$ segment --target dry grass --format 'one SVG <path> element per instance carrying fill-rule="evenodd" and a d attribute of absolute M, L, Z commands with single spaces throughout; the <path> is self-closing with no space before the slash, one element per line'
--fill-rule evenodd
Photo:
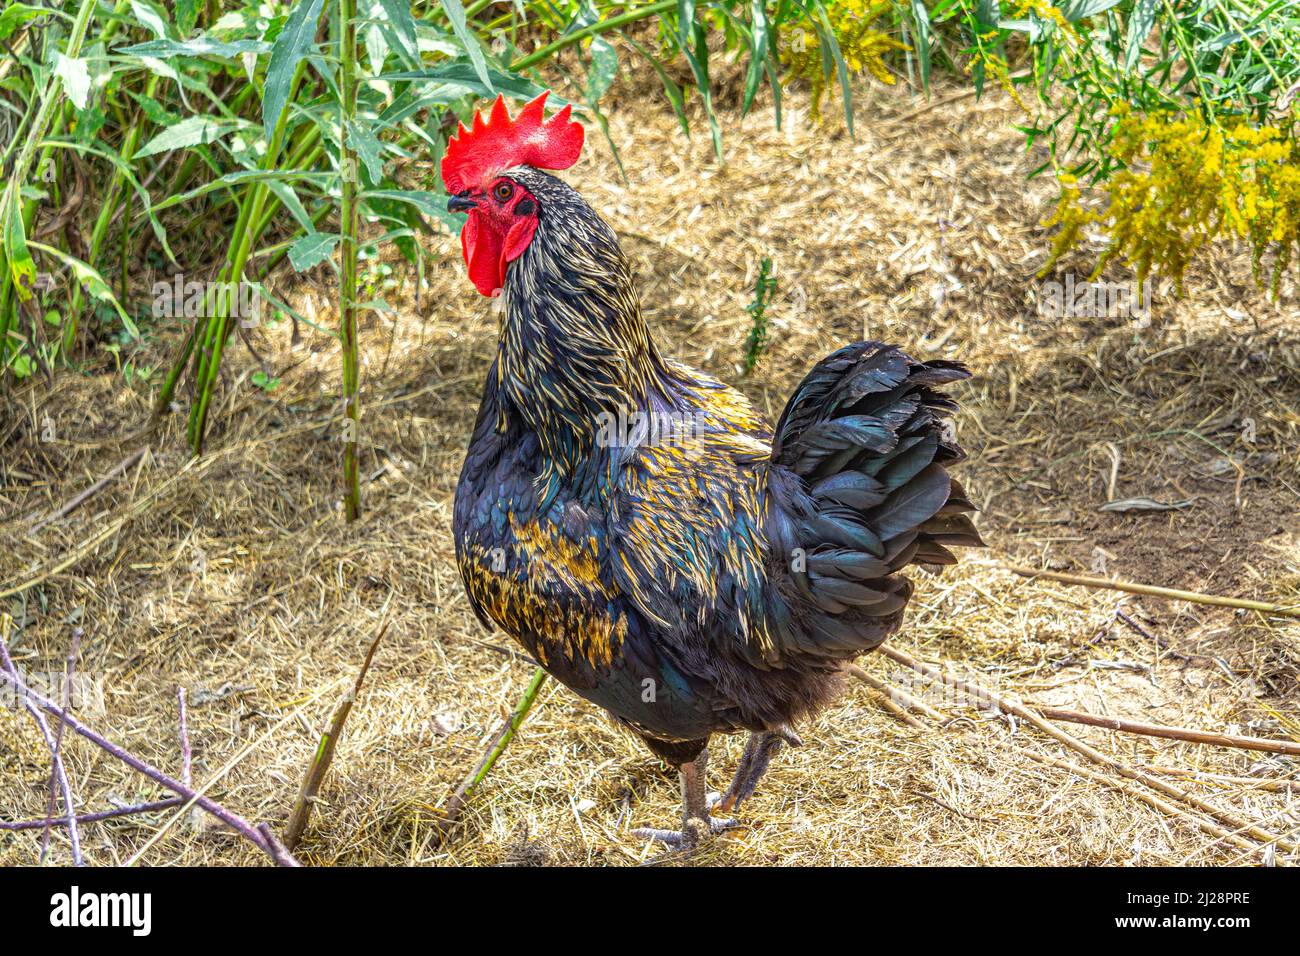
<path fill-rule="evenodd" d="M 744 389 L 773 416 L 811 362 L 851 338 L 894 340 L 922 357 L 961 357 L 977 370 L 957 426 L 972 456 L 965 470 L 991 550 L 922 583 L 898 646 L 1019 698 L 1161 723 L 1300 740 L 1300 629 L 1297 622 L 1021 579 L 998 567 L 1001 560 L 1088 572 L 1101 552 L 1110 573 L 1150 583 L 1286 602 L 1300 602 L 1299 350 L 1293 285 L 1275 305 L 1243 283 L 1244 258 L 1218 256 L 1193 270 L 1183 302 L 1160 290 L 1151 321 L 1043 319 L 1035 303 L 1047 184 L 1024 185 L 1025 158 L 1008 103 L 963 101 L 899 123 L 918 103 L 882 93 L 866 108 L 857 145 L 835 128 L 772 130 L 768 114 L 729 122 L 729 166 L 712 164 L 706 135 L 687 143 L 668 114 L 629 87 L 612 117 L 631 183 L 623 184 L 598 137 L 569 177 L 625 237 L 656 332 L 667 351 L 736 382 L 751 285 L 763 255 L 778 261 L 772 347 Z M 29 534 L 19 519 L 49 513 L 136 448 L 148 398 L 111 376 L 62 373 L 52 394 L 41 383 L 14 394 L 2 421 L 4 538 L 0 591 L 57 567 L 100 534 L 99 546 L 6 603 L 22 627 L 14 655 L 33 672 L 61 668 L 71 622 L 85 627 L 82 669 L 102 682 L 103 705 L 82 707 L 82 718 L 161 768 L 178 768 L 174 687 L 189 688 L 196 781 L 207 781 L 247 748 L 209 793 L 250 819 L 284 824 L 319 730 L 354 673 L 390 594 L 393 624 L 350 719 L 300 854 L 316 864 L 638 863 L 648 854 L 625 828 L 675 820 L 678 788 L 655 759 L 593 709 L 553 683 L 445 846 L 430 843 L 439 805 L 471 766 L 526 684 L 531 666 L 506 652 L 508 637 L 483 633 L 469 609 L 451 556 L 450 501 L 497 321 L 465 280 L 454 238 L 435 238 L 447 261 L 431 272 L 419 316 L 409 288 L 387 293 L 397 316 L 371 314 L 364 329 L 365 518 L 353 528 L 340 520 L 336 342 L 307 328 L 297 350 L 283 325 L 257 330 L 252 341 L 284 383 L 269 395 L 248 385 L 257 363 L 242 345 L 232 347 L 209 457 L 186 471 L 177 415 L 152 442 L 152 455 L 69 516 Z M 1085 761 L 1033 729 L 927 693 L 952 723 L 914 728 L 889 715 L 866 685 L 858 684 L 802 734 L 807 746 L 781 755 L 743 816 L 753 823 L 697 853 L 693 863 L 1228 864 L 1256 857 L 1107 783 L 1032 757 Z M 1130 764 L 1236 777 L 1300 781 L 1297 760 L 1070 727 L 1070 732 Z M 36 818 L 44 812 L 49 761 L 24 716 L 0 709 L 0 814 Z M 1300 836 L 1300 787 L 1259 790 L 1235 781 L 1165 777 L 1291 841 Z M 77 740 L 67 741 L 69 772 L 84 811 L 155 796 L 143 780 Z M 143 863 L 231 864 L 261 861 L 258 851 L 186 817 L 143 855 Z M 82 840 L 91 863 L 126 861 L 170 814 L 88 826 Z M 1140 516 L 1098 512 L 1108 495 L 1194 501 L 1182 511 Z M 310 290 L 322 325 L 331 323 L 330 287 L 281 278 L 282 289 L 299 307 Z M 32 862 L 40 831 L 0 835 L 0 863 Z M 721 788 L 739 754 L 739 739 L 716 743 L 711 781 Z M 907 680 L 896 664 L 877 656 L 863 665 L 894 685 Z M 1120 606 L 1161 640 L 1158 646 L 1115 619 Z M 1242 419 L 1254 419 L 1255 444 L 1242 441 Z"/>

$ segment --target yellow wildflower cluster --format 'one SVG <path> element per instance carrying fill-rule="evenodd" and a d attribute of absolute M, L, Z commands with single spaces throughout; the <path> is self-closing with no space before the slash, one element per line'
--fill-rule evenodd
<path fill-rule="evenodd" d="M 1011 18 L 1023 18 L 1032 13 L 1042 20 L 1054 23 L 1064 33 L 1076 39 L 1080 38 L 1074 25 L 1067 20 L 1064 14 L 1059 8 L 1044 0 L 1019 0 L 1011 7 Z"/>
<path fill-rule="evenodd" d="M 885 64 L 884 57 L 892 51 L 905 50 L 910 48 L 888 33 L 873 29 L 873 23 L 895 6 L 894 0 L 844 0 L 831 6 L 826 12 L 846 67 L 853 73 L 868 72 L 882 83 L 893 85 L 897 81 Z M 782 62 L 789 68 L 791 74 L 808 80 L 812 88 L 812 106 L 814 119 L 820 117 L 820 109 L 827 87 L 819 39 L 816 31 L 805 25 L 786 30 L 781 37 L 780 52 Z"/>
<path fill-rule="evenodd" d="M 1027 113 L 1033 111 L 1023 98 L 1011 78 L 1008 64 L 1005 58 L 990 47 L 981 47 L 977 55 L 968 62 L 964 71 L 969 74 L 973 72 L 977 64 L 982 64 L 986 77 L 999 85 L 1016 104 Z"/>
<path fill-rule="evenodd" d="M 1292 135 L 1272 126 L 1254 128 L 1242 122 L 1224 128 L 1193 113 L 1181 117 L 1137 115 L 1122 103 L 1112 111 L 1117 118 L 1110 152 L 1126 166 L 1100 187 L 1109 201 L 1103 211 L 1084 207 L 1075 178 L 1060 175 L 1061 193 L 1055 213 L 1043 225 L 1059 227 L 1044 272 L 1079 241 L 1084 225 L 1095 222 L 1110 240 L 1093 273 L 1097 275 L 1113 257 L 1121 256 L 1135 268 L 1140 284 L 1156 269 L 1174 279 L 1181 291 L 1182 276 L 1195 254 L 1214 239 L 1238 237 L 1251 243 L 1257 279 L 1266 253 L 1275 254 L 1271 285 L 1275 291 L 1300 242 L 1300 152 Z"/>

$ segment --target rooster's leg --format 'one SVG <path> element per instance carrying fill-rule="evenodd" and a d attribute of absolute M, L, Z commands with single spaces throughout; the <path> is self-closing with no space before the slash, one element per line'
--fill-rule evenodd
<path fill-rule="evenodd" d="M 710 814 L 710 800 L 706 790 L 707 748 L 695 760 L 679 766 L 683 803 L 683 822 L 681 831 L 641 828 L 633 830 L 633 835 L 643 838 L 662 842 L 677 849 L 690 849 L 696 846 L 704 836 L 718 833 L 737 825 L 735 820 L 713 818 Z"/>
<path fill-rule="evenodd" d="M 752 796 L 759 781 L 768 768 L 772 757 L 784 743 L 799 747 L 803 741 L 787 726 L 783 725 L 776 730 L 751 733 L 741 757 L 733 782 L 719 805 L 722 811 L 731 812 L 739 808 L 740 804 Z"/>

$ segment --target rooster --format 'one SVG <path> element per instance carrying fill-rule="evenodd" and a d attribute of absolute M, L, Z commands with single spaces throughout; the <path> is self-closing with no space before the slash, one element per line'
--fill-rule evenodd
<path fill-rule="evenodd" d="M 794 393 L 773 430 L 740 392 L 662 354 L 649 334 L 629 263 L 612 229 L 573 188 L 549 172 L 569 168 L 579 157 L 585 133 L 566 106 L 547 120 L 544 92 L 511 118 L 502 98 L 449 141 L 441 168 L 450 210 L 468 214 L 460 236 L 469 277 L 480 294 L 503 298 L 499 340 L 454 498 L 456 559 L 471 603 L 483 624 L 503 628 L 558 681 L 608 712 L 681 774 L 682 827 L 633 831 L 682 849 L 735 824 L 711 812 L 732 813 L 748 798 L 779 748 L 801 743 L 793 727 L 835 697 L 845 663 L 872 650 L 900 626 L 913 586 L 902 573 L 909 564 L 953 564 L 952 546 L 983 546 L 968 514 L 975 509 L 947 468 L 964 457 L 944 420 L 956 406 L 939 388 L 970 376 L 956 361 L 916 361 L 896 348 L 871 341 L 846 346 L 816 364 Z M 708 739 L 737 731 L 750 734 L 734 778 L 721 801 L 709 797 L 705 780 Z"/>

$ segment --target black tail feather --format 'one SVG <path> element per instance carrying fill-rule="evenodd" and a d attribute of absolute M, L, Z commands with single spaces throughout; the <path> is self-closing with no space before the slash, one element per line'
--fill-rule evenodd
<path fill-rule="evenodd" d="M 900 573 L 908 564 L 947 565 L 957 561 L 950 548 L 984 546 L 968 514 L 975 510 L 963 487 L 946 469 L 966 457 L 943 424 L 957 404 L 936 388 L 970 377 L 964 365 L 947 361 L 917 362 L 895 348 L 875 343 L 861 343 L 844 348 L 818 363 L 795 392 L 778 423 L 773 444 L 768 523 L 775 573 L 784 585 L 779 589 L 793 613 L 782 615 L 781 643 L 787 652 L 834 658 L 853 657 L 879 644 L 899 623 L 913 587 Z"/>

